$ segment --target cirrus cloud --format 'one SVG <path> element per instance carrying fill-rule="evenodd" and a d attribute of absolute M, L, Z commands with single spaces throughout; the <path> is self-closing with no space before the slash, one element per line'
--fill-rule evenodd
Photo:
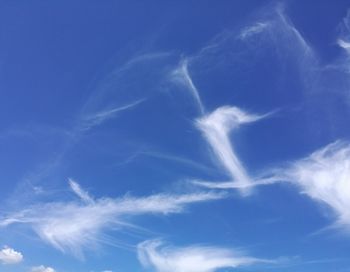
<path fill-rule="evenodd" d="M 138 257 L 143 266 L 147 267 L 151 267 L 158 272 L 213 272 L 223 268 L 235 268 L 252 265 L 260 263 L 275 263 L 275 261 L 251 257 L 246 255 L 241 251 L 217 247 L 204 246 L 174 247 L 166 246 L 162 240 L 148 240 L 138 245 Z"/>
<path fill-rule="evenodd" d="M 217 109 L 211 113 L 201 118 L 197 119 L 196 124 L 211 147 L 215 155 L 219 162 L 224 168 L 229 176 L 233 180 L 230 182 L 219 183 L 195 182 L 196 183 L 211 188 L 235 188 L 240 190 L 243 194 L 247 194 L 249 192 L 249 188 L 252 187 L 253 181 L 250 177 L 243 164 L 240 160 L 230 140 L 229 135 L 231 131 L 239 128 L 243 124 L 251 123 L 263 118 L 268 115 L 257 115 L 248 113 L 236 107 L 228 106 L 224 106 Z"/>
<path fill-rule="evenodd" d="M 158 194 L 142 197 L 133 197 L 128 195 L 120 198 L 107 198 L 94 199 L 75 182 L 70 179 L 70 185 L 72 190 L 80 199 L 80 201 L 69 201 L 65 202 L 59 201 L 38 204 L 10 214 L 0 220 L 0 227 L 7 227 L 16 223 L 25 225 L 31 227 L 43 241 L 64 252 L 70 252 L 79 257 L 83 258 L 83 250 L 89 248 L 93 247 L 104 241 L 103 234 L 107 230 L 131 227 L 129 221 L 131 217 L 152 214 L 168 214 L 181 213 L 191 204 L 215 200 L 223 198 L 225 194 L 206 191 L 197 192 L 189 194 Z"/>

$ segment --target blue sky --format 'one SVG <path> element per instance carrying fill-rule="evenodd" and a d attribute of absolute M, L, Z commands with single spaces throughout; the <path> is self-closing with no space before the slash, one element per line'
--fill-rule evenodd
<path fill-rule="evenodd" d="M 74 1 L 0 0 L 0 11 L 0 271 L 13 272 L 187 272 L 256 271 L 341 272 L 350 271 L 350 84 L 350 3 L 344 0 L 294 1 L 117 1 Z"/>

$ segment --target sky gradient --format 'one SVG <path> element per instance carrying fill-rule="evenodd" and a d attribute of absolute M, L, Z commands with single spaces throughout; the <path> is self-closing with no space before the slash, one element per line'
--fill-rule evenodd
<path fill-rule="evenodd" d="M 0 0 L 0 272 L 221 272 L 225 271 L 350 272 L 350 2 L 345 0 L 275 1 L 248 0 L 236 1 L 160 1 L 78 0 L 74 1 Z"/>

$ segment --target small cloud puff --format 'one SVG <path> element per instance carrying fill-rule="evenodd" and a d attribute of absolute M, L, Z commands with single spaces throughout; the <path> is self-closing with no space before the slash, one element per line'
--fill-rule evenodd
<path fill-rule="evenodd" d="M 19 263 L 23 260 L 23 256 L 22 253 L 18 252 L 13 249 L 9 247 L 4 247 L 0 252 L 0 263 L 5 264 L 15 264 Z"/>
<path fill-rule="evenodd" d="M 39 266 L 35 267 L 33 267 L 31 268 L 31 272 L 55 272 L 56 270 L 50 267 L 46 267 L 42 265 Z"/>

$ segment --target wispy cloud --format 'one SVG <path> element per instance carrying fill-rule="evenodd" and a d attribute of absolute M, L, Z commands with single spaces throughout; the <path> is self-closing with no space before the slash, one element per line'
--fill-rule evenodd
<path fill-rule="evenodd" d="M 270 177 L 254 179 L 251 179 L 251 181 L 252 182 L 243 184 L 244 183 L 238 183 L 230 181 L 222 182 L 213 182 L 195 179 L 196 180 L 191 180 L 191 183 L 197 185 L 205 187 L 211 189 L 235 189 L 239 190 L 248 191 L 258 186 L 269 185 L 274 184 L 281 181 L 281 178 L 276 176 L 272 176 Z"/>
<path fill-rule="evenodd" d="M 261 185 L 267 185 L 276 183 L 287 182 L 294 184 L 300 188 L 301 192 L 317 202 L 326 206 L 334 213 L 336 220 L 332 226 L 346 231 L 350 231 L 350 143 L 342 141 L 337 141 L 318 150 L 306 157 L 284 166 L 280 168 L 274 168 L 266 171 L 266 177 L 249 179 L 247 183 L 234 183 L 230 181 L 218 183 L 197 180 L 191 181 L 195 184 L 213 189 L 247 189 Z M 248 178 L 247 173 L 243 172 Z"/>
<path fill-rule="evenodd" d="M 287 35 L 291 35 L 295 38 L 298 43 L 299 46 L 303 49 L 304 53 L 309 54 L 313 54 L 313 50 L 311 46 L 310 45 L 301 34 L 286 15 L 285 12 L 285 6 L 283 5 L 278 5 L 276 9 L 276 11 L 280 20 L 280 22 L 275 22 L 278 23 L 282 23 L 281 26 L 283 27 L 284 31 Z"/>
<path fill-rule="evenodd" d="M 350 42 L 348 42 L 342 39 L 338 39 L 337 43 L 340 47 L 344 49 L 348 52 L 350 53 Z"/>
<path fill-rule="evenodd" d="M 83 190 L 79 184 L 73 180 L 71 179 L 69 179 L 69 184 L 72 191 L 83 201 L 89 204 L 93 204 L 94 202 L 93 198 L 91 197 L 87 191 Z"/>
<path fill-rule="evenodd" d="M 179 213 L 185 210 L 188 205 L 201 202 L 216 200 L 224 197 L 224 195 L 212 192 L 200 192 L 188 194 L 159 194 L 143 197 L 133 197 L 128 195 L 120 198 L 102 198 L 93 200 L 88 193 L 83 191 L 79 185 L 75 182 L 70 181 L 71 188 L 79 197 L 82 201 L 55 202 L 38 204 L 13 213 L 0 220 L 0 226 L 5 227 L 17 223 L 28 225 L 37 233 L 40 238 L 63 252 L 70 252 L 74 254 L 78 257 L 82 257 L 84 249 L 91 248 L 104 241 L 103 235 L 104 231 L 114 229 L 121 229 L 130 226 L 128 219 L 134 216 L 149 214 L 164 214 Z"/>
<path fill-rule="evenodd" d="M 60 136 L 62 142 L 54 152 L 49 152 L 52 154 L 51 158 L 47 158 L 35 169 L 26 174 L 22 181 L 20 181 L 16 190 L 15 194 L 22 190 L 24 195 L 28 189 L 28 182 L 36 186 L 55 174 L 64 163 L 64 158 L 81 139 L 84 136 L 90 131 L 97 128 L 105 122 L 110 121 L 124 112 L 130 111 L 147 100 L 145 93 L 141 91 L 135 94 L 129 94 L 126 87 L 119 81 L 129 73 L 134 73 L 131 69 L 143 64 L 159 59 L 163 59 L 170 55 L 169 53 L 157 53 L 137 54 L 125 62 L 116 64 L 117 68 L 113 70 L 104 77 L 91 83 L 90 94 L 82 105 L 77 105 L 75 114 L 72 114 L 70 123 L 66 124 L 66 127 L 55 127 L 31 125 L 24 127 L 16 128 L 4 133 L 0 133 L 0 137 L 13 137 L 13 135 L 20 135 L 33 138 L 37 140 L 39 133 L 51 138 L 55 138 Z M 117 93 L 115 89 L 124 89 Z"/>
<path fill-rule="evenodd" d="M 350 44 L 349 40 L 350 36 L 350 8 L 347 12 L 346 16 L 343 19 L 339 27 L 341 31 L 340 35 L 341 37 L 337 40 L 337 44 L 341 47 L 343 48 L 349 53 L 350 48 Z"/>
<path fill-rule="evenodd" d="M 201 99 L 199 92 L 193 82 L 188 69 L 188 59 L 183 59 L 177 68 L 171 72 L 170 76 L 172 81 L 181 85 L 187 89 L 190 93 L 194 100 L 201 114 L 204 114 L 205 110 L 204 106 Z"/>
<path fill-rule="evenodd" d="M 317 57 L 311 45 L 298 29 L 294 25 L 286 13 L 286 5 L 280 3 L 278 4 L 272 4 L 265 7 L 257 12 L 255 22 L 250 23 L 246 26 L 236 35 L 237 39 L 244 42 L 248 45 L 250 50 L 256 50 L 258 51 L 266 49 L 267 46 L 274 46 L 274 52 L 282 59 L 293 57 L 292 61 L 299 65 L 299 69 L 305 73 L 306 70 L 304 66 L 308 62 L 308 69 L 314 68 Z"/>
<path fill-rule="evenodd" d="M 114 117 L 119 113 L 126 110 L 133 108 L 139 104 L 145 101 L 145 99 L 139 99 L 129 104 L 118 107 L 107 109 L 105 109 L 99 112 L 85 116 L 83 117 L 81 122 L 79 125 L 79 129 L 84 130 L 84 131 L 89 130 L 96 126 L 97 126 L 106 121 Z"/>
<path fill-rule="evenodd" d="M 156 151 L 149 151 L 145 150 L 147 151 L 142 151 L 136 154 L 155 158 L 156 159 L 162 160 L 164 161 L 165 160 L 176 163 L 181 164 L 189 168 L 191 168 L 199 170 L 206 173 L 213 173 L 217 172 L 215 169 L 196 161 L 192 160 L 188 158 L 175 155 L 171 154 L 163 153 Z"/>
<path fill-rule="evenodd" d="M 342 48 L 343 49 L 345 53 L 345 57 L 344 58 L 344 53 L 339 60 L 339 62 L 331 65 L 330 64 L 331 68 L 335 68 L 344 71 L 348 73 L 350 72 L 350 67 L 349 63 L 350 57 L 350 10 L 348 10 L 347 15 L 343 19 L 341 23 L 338 28 L 341 30 L 339 36 L 339 37 L 336 42 L 338 46 Z"/>
<path fill-rule="evenodd" d="M 199 119 L 197 119 L 196 124 L 201 131 L 211 147 L 215 155 L 219 162 L 225 169 L 232 180 L 232 182 L 216 185 L 210 185 L 210 183 L 199 183 L 202 185 L 208 185 L 213 188 L 228 187 L 240 189 L 242 193 L 247 193 L 253 182 L 235 151 L 229 137 L 230 131 L 238 129 L 243 124 L 254 122 L 266 116 L 267 115 L 257 115 L 248 113 L 236 107 L 223 106 L 217 109 L 213 112 Z"/>
<path fill-rule="evenodd" d="M 269 22 L 258 22 L 250 26 L 243 28 L 243 29 L 240 33 L 238 37 L 243 40 L 252 36 L 256 34 L 260 33 L 266 29 L 268 26 L 269 28 Z"/>
<path fill-rule="evenodd" d="M 254 265 L 260 263 L 275 263 L 275 261 L 251 257 L 246 255 L 242 251 L 216 247 L 204 246 L 174 247 L 165 245 L 163 241 L 159 240 L 148 240 L 138 245 L 138 256 L 141 263 L 146 267 L 152 267 L 158 272 L 213 272 L 225 268 L 236 268 Z"/>
<path fill-rule="evenodd" d="M 337 219 L 336 220 L 335 226 L 343 228 L 350 231 L 350 143 L 338 141 L 327 146 L 313 153 L 304 159 L 296 161 L 289 169 L 280 169 L 280 176 L 284 176 L 286 180 L 295 184 L 303 191 L 301 192 L 318 202 L 327 205 L 334 213 Z"/>
<path fill-rule="evenodd" d="M 3 264 L 7 265 L 8 264 L 15 264 L 19 263 L 23 260 L 23 256 L 22 253 L 18 252 L 13 249 L 9 247 L 4 247 L 4 248 L 0 250 L 0 263 Z"/>
<path fill-rule="evenodd" d="M 34 267 L 31 268 L 31 272 L 55 272 L 56 270 L 51 267 L 47 267 L 42 265 Z"/>

